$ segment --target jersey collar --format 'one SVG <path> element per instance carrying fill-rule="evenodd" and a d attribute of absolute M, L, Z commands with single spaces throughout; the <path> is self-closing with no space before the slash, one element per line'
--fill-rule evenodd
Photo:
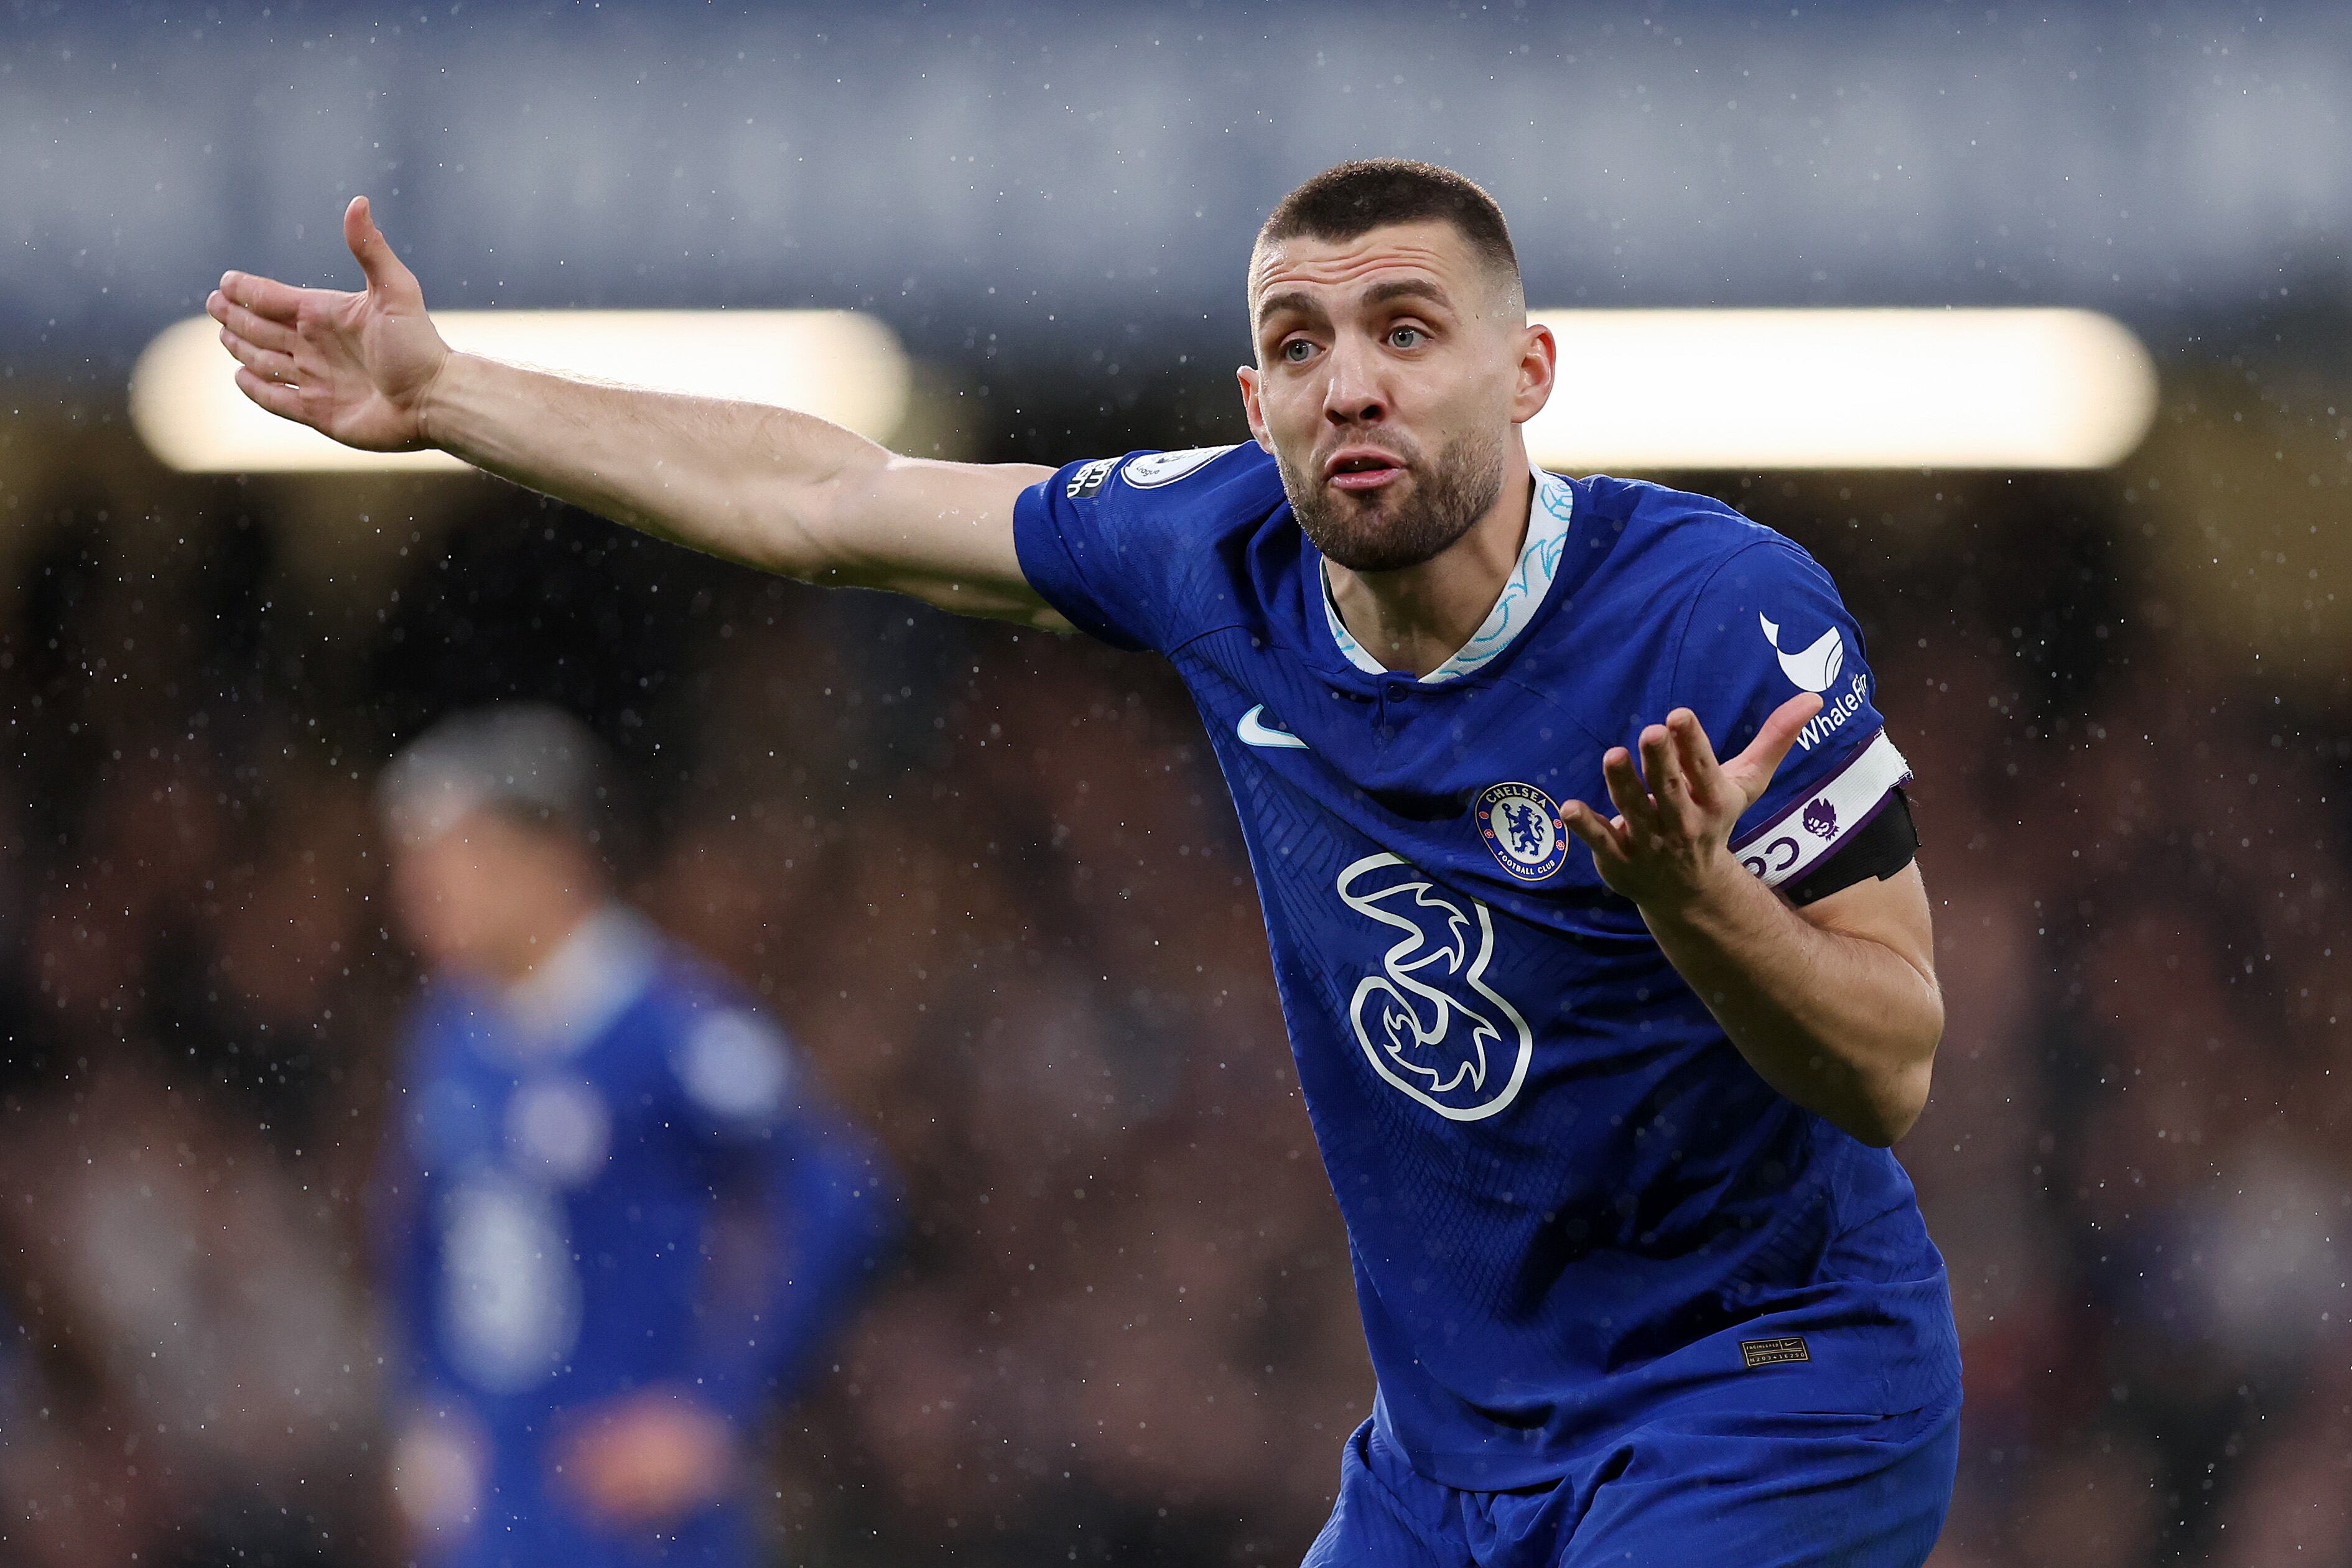
<path fill-rule="evenodd" d="M 1556 575 L 1572 521 L 1573 487 L 1564 479 L 1537 467 L 1531 469 L 1534 487 L 1526 535 L 1519 556 L 1496 602 L 1477 632 L 1441 664 L 1418 679 L 1423 684 L 1438 684 L 1475 673 L 1496 658 L 1524 629 L 1545 599 Z M 1330 634 L 1341 653 L 1360 670 L 1377 676 L 1391 673 L 1361 647 L 1344 624 L 1332 596 L 1320 555 L 1317 555 L 1317 573 Z"/>
<path fill-rule="evenodd" d="M 613 902 L 586 916 L 527 977 L 506 989 L 507 1009 L 532 1048 L 562 1053 L 580 1049 L 600 1037 L 650 985 L 658 964 L 659 943 L 648 921 L 625 906 Z"/>

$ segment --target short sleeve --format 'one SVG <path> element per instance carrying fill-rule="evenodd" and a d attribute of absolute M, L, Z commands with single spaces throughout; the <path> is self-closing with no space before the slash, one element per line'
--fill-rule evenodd
<path fill-rule="evenodd" d="M 1719 757 L 1729 758 L 1750 744 L 1771 712 L 1801 692 L 1817 692 L 1824 705 L 1801 732 L 1763 797 L 1739 820 L 1730 839 L 1733 852 L 1750 871 L 1774 888 L 1808 873 L 1885 807 L 1895 789 L 1911 778 L 1906 762 L 1885 734 L 1861 633 L 1824 570 L 1786 539 L 1771 538 L 1743 547 L 1712 571 L 1694 602 L 1665 695 L 1668 706 L 1688 706 L 1700 716 Z"/>
<path fill-rule="evenodd" d="M 1222 514 L 1221 493 L 1239 464 L 1219 462 L 1239 448 L 1228 446 L 1136 454 L 1070 465 L 1020 495 L 1014 510 L 1015 541 L 1019 563 L 1028 584 L 1077 628 L 1117 647 L 1164 652 L 1196 629 L 1188 625 L 1201 561 Z"/>
<path fill-rule="evenodd" d="M 742 1007 L 700 1012 L 674 1047 L 669 1061 L 688 1112 L 689 1124 L 726 1143 L 746 1142 L 762 1137 L 791 1111 L 798 1095 L 798 1070 L 793 1049 L 780 1030 L 757 1013 Z"/>

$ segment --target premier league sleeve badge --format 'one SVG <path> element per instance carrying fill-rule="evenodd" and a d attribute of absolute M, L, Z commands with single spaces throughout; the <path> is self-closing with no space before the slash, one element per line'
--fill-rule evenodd
<path fill-rule="evenodd" d="M 1538 788 L 1521 782 L 1502 782 L 1489 787 L 1478 796 L 1475 815 L 1484 842 L 1506 873 L 1520 882 L 1541 882 L 1557 872 L 1564 862 L 1568 837 L 1559 806 Z"/>

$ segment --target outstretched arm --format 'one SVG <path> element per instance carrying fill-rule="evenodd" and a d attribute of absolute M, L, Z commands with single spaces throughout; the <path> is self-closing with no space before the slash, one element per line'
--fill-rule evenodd
<path fill-rule="evenodd" d="M 419 282 L 393 252 L 362 196 L 346 209 L 343 236 L 367 277 L 363 293 L 305 288 L 232 271 L 206 303 L 238 365 L 236 385 L 258 406 L 355 447 L 383 452 L 436 446 L 484 469 L 615 520 L 698 549 L 807 580 L 894 589 L 952 610 L 1061 625 L 1023 577 L 1013 547 L 1013 499 L 1050 471 L 1036 466 L 966 465 L 906 458 L 829 423 L 777 407 L 595 383 L 451 351 L 429 320 Z"/>
<path fill-rule="evenodd" d="M 1612 821 L 1580 800 L 1562 807 L 1563 821 L 1591 849 L 1604 882 L 1636 904 L 1661 948 L 1758 1072 L 1785 1095 L 1870 1145 L 1889 1145 L 1909 1129 L 1924 1106 L 1944 1011 L 1933 969 L 1930 912 L 1916 862 L 1885 880 L 1862 882 L 1800 909 L 1787 905 L 1731 855 L 1727 840 L 1739 816 L 1759 799 L 1821 699 L 1806 693 L 1780 706 L 1739 758 L 1719 763 L 1696 714 L 1683 707 L 1640 737 L 1641 767 L 1625 748 L 1613 748 L 1603 758 L 1603 775 L 1618 813 Z"/>

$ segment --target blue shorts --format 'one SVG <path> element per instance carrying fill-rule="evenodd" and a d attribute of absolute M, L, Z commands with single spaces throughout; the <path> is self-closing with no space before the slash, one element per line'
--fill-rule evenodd
<path fill-rule="evenodd" d="M 1898 1416 L 1703 1410 L 1660 1417 L 1580 1457 L 1570 1472 L 1551 1487 L 1503 1492 L 1468 1492 L 1420 1477 L 1368 1419 L 1347 1443 L 1335 1512 L 1305 1559 L 1304 1568 L 1595 1568 L 1602 1564 L 1680 1568 L 1695 1563 L 1737 1563 L 1746 1568 L 1919 1568 L 1937 1542 L 1951 1499 L 1958 1458 L 1958 1406 L 1954 1404 Z"/>

